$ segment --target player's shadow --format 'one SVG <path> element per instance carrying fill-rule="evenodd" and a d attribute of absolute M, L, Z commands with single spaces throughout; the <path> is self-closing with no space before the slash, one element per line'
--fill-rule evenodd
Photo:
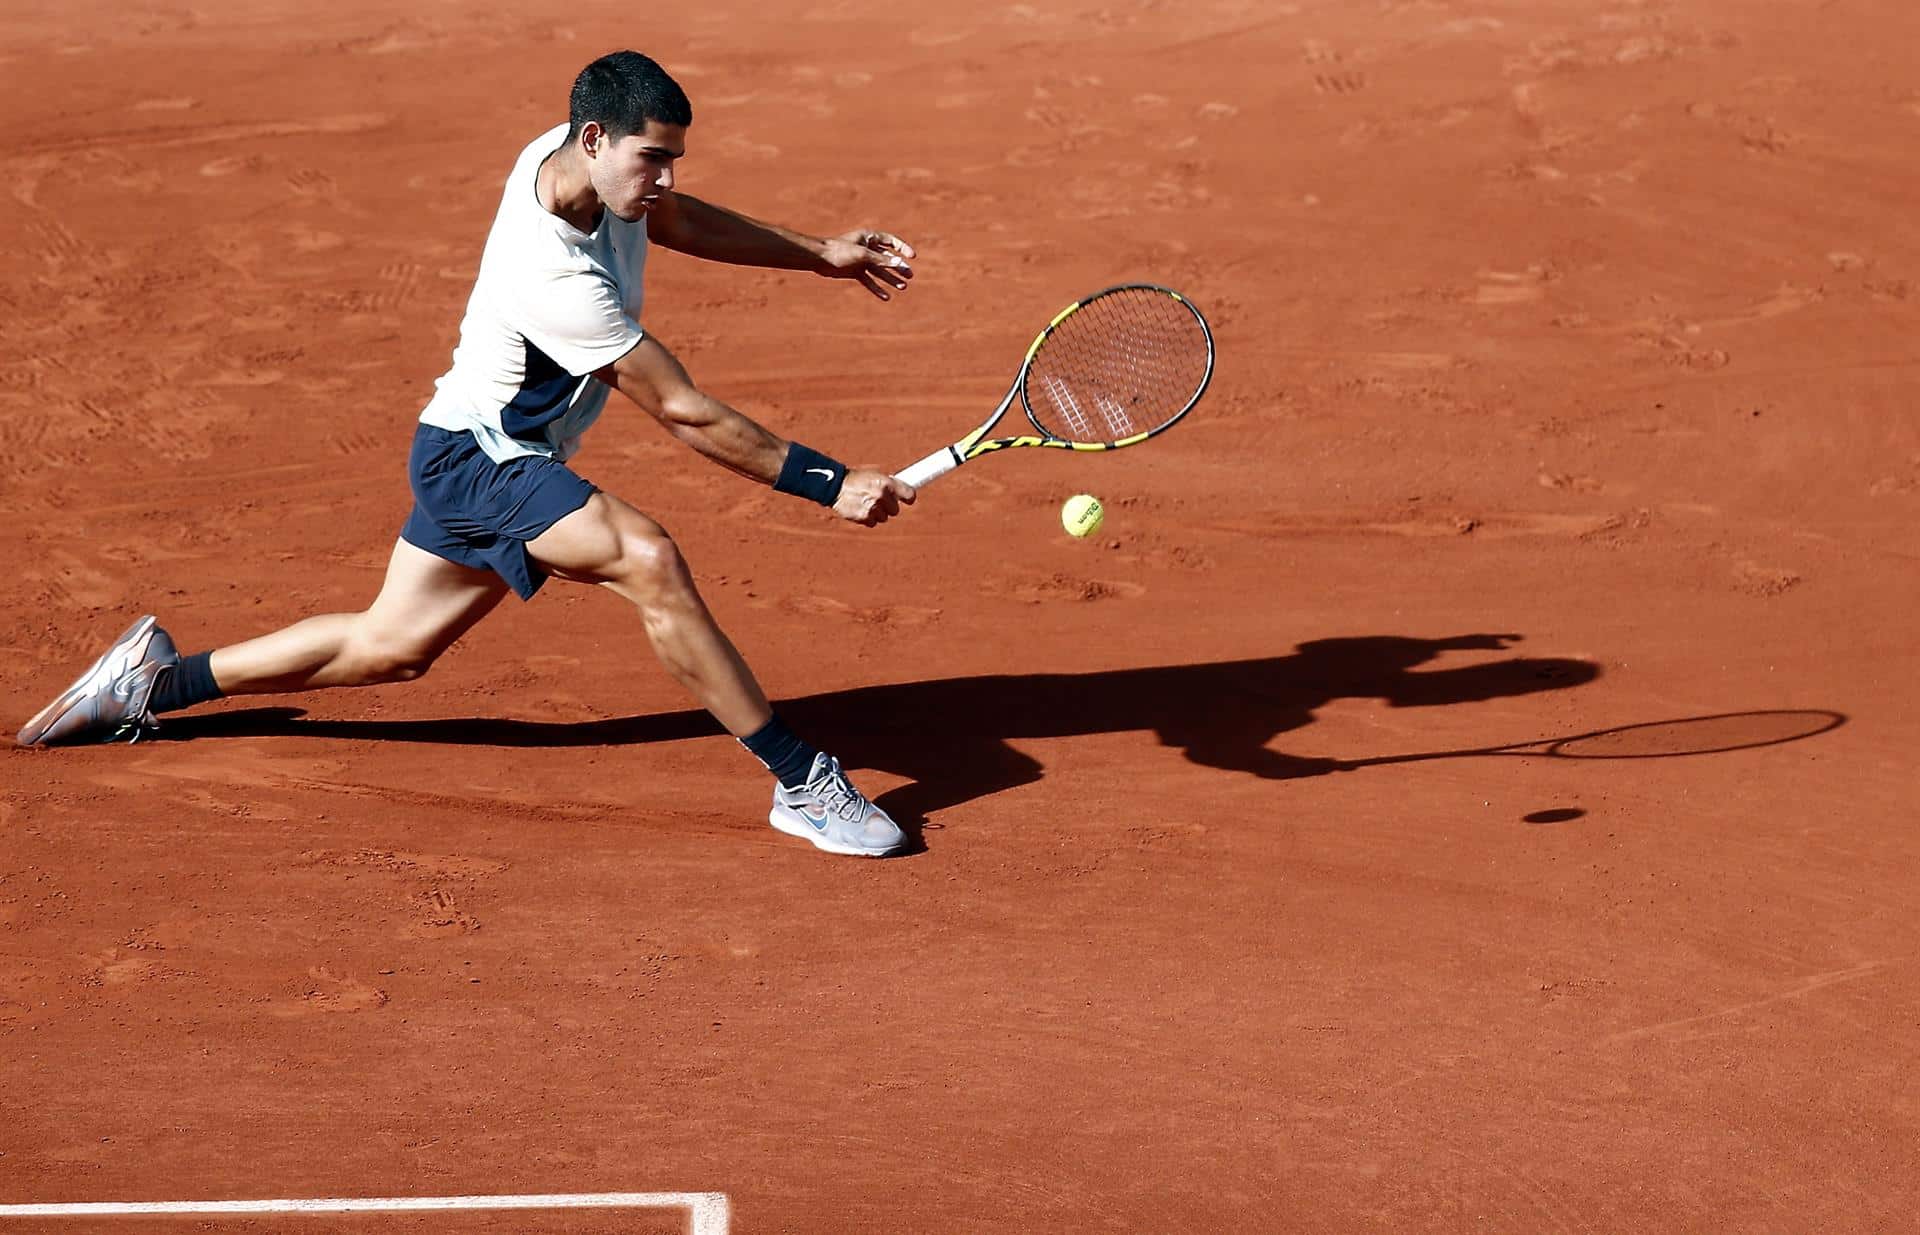
<path fill-rule="evenodd" d="M 1577 659 L 1512 657 L 1437 669 L 1415 670 L 1445 651 L 1503 651 L 1518 635 L 1476 634 L 1434 639 L 1391 636 L 1337 638 L 1306 642 L 1290 655 L 1211 663 L 1064 673 L 970 676 L 860 687 L 778 701 L 777 708 L 795 729 L 843 756 L 849 767 L 881 769 L 910 781 L 877 799 L 899 820 L 918 822 L 941 809 L 1041 779 L 1045 767 L 1008 741 L 1146 730 L 1196 764 L 1273 780 L 1313 776 L 1353 766 L 1353 762 L 1300 758 L 1267 748 L 1275 737 L 1311 724 L 1315 709 L 1338 698 L 1376 698 L 1396 707 L 1441 706 L 1569 688 L 1598 678 L 1600 666 Z M 693 710 L 581 722 L 473 718 L 407 721 L 311 719 L 295 708 L 259 708 L 165 719 L 162 739 L 281 735 L 533 748 L 641 744 L 719 735 L 723 732 L 705 711 Z"/>

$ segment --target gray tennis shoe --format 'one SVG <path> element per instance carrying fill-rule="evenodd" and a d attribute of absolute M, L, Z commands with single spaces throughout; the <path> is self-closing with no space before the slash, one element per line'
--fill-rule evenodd
<path fill-rule="evenodd" d="M 815 756 L 806 785 L 793 790 L 776 783 L 769 823 L 786 834 L 802 837 L 828 853 L 881 858 L 904 847 L 906 838 L 892 818 L 852 786 L 835 758 L 822 752 Z"/>
<path fill-rule="evenodd" d="M 136 741 L 159 727 L 148 706 L 158 679 L 177 665 L 179 658 L 171 638 L 150 614 L 137 620 L 72 686 L 31 719 L 17 736 L 22 746 L 93 742 Z"/>

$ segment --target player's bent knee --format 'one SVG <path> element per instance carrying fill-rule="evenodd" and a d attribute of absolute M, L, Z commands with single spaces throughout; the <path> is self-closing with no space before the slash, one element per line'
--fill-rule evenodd
<path fill-rule="evenodd" d="M 664 534 L 652 534 L 622 531 L 620 552 L 621 582 L 634 593 L 637 600 L 663 602 L 675 599 L 686 590 L 690 576 L 686 563 L 672 539 Z"/>
<path fill-rule="evenodd" d="M 385 662 L 379 666 L 379 675 L 375 680 L 380 683 L 393 683 L 414 681 L 426 674 L 434 662 L 428 658 L 418 658 L 394 659 Z"/>
<path fill-rule="evenodd" d="M 425 675 L 434 663 L 435 656 L 414 646 L 377 640 L 358 642 L 349 649 L 348 676 L 359 685 L 371 685 L 413 681 Z"/>

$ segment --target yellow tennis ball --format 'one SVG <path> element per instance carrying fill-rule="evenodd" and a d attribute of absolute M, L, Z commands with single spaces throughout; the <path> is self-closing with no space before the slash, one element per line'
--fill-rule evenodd
<path fill-rule="evenodd" d="M 1077 494 L 1066 500 L 1061 511 L 1061 520 L 1066 531 L 1074 537 L 1083 538 L 1096 533 L 1104 521 L 1104 507 L 1097 497 L 1086 494 Z"/>

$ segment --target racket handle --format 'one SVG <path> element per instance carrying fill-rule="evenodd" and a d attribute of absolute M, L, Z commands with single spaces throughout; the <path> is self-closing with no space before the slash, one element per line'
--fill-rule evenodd
<path fill-rule="evenodd" d="M 962 460 L 951 447 L 944 447 L 909 466 L 896 474 L 896 478 L 916 488 L 921 487 L 940 476 L 955 469 Z"/>

